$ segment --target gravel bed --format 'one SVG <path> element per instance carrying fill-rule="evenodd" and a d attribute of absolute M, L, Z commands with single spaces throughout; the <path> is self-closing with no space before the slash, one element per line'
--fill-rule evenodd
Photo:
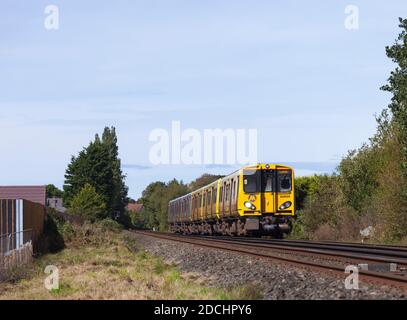
<path fill-rule="evenodd" d="M 344 288 L 345 272 L 342 279 L 325 273 L 320 273 L 269 260 L 216 249 L 206 248 L 170 240 L 166 240 L 138 234 L 130 233 L 144 249 L 156 256 L 162 257 L 166 263 L 175 264 L 185 277 L 208 286 L 229 287 L 247 285 L 254 286 L 262 291 L 263 299 L 391 299 L 407 299 L 407 292 L 400 289 L 386 286 L 372 285 L 360 282 L 358 290 L 348 290 Z"/>

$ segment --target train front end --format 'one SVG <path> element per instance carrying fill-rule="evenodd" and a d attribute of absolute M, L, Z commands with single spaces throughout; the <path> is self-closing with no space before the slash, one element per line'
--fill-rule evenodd
<path fill-rule="evenodd" d="M 254 166 L 248 166 L 241 169 L 241 187 L 239 199 L 239 215 L 245 217 L 245 228 L 248 233 L 265 235 L 269 234 L 278 237 L 282 237 L 284 233 L 290 233 L 292 226 L 292 219 L 295 215 L 294 198 L 294 172 L 293 168 L 287 166 L 274 164 L 259 164 Z"/>

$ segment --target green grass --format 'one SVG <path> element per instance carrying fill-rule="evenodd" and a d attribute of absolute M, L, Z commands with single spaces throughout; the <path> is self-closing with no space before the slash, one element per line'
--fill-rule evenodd
<path fill-rule="evenodd" d="M 143 250 L 137 242 L 120 232 L 103 231 L 103 235 L 96 233 L 82 232 L 82 230 L 69 231 L 74 234 L 74 240 L 67 243 L 67 248 L 57 253 L 45 255 L 35 261 L 33 265 L 27 268 L 20 279 L 11 282 L 0 284 L 0 299 L 179 299 L 213 299 L 218 300 L 241 299 L 261 299 L 262 295 L 258 288 L 250 285 L 231 288 L 217 288 L 205 286 L 205 280 L 195 276 L 191 279 L 184 275 L 173 265 L 165 263 L 161 258 L 155 257 Z M 57 290 L 48 291 L 44 286 L 44 280 L 48 275 L 43 272 L 47 265 L 54 265 L 59 268 L 60 286 Z M 104 240 L 107 236 L 109 241 Z"/>

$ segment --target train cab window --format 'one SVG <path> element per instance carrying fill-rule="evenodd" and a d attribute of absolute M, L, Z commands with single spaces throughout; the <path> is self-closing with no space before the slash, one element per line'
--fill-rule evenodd
<path fill-rule="evenodd" d="M 278 187 L 280 192 L 290 192 L 292 189 L 292 175 L 291 171 L 279 171 L 278 173 L 278 177 L 277 181 Z"/>
<path fill-rule="evenodd" d="M 260 171 L 256 170 L 257 171 L 251 170 L 246 170 L 245 172 L 244 170 L 243 180 L 243 184 L 244 192 L 247 193 L 254 193 L 259 192 L 259 183 L 260 185 L 259 177 Z"/>
<path fill-rule="evenodd" d="M 264 170 L 263 169 L 261 178 L 262 186 L 262 192 L 273 192 L 274 186 L 273 188 L 274 180 L 274 171 L 268 170 Z"/>

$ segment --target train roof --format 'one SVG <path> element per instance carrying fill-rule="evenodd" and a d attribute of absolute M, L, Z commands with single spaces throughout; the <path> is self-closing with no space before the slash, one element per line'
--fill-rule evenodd
<path fill-rule="evenodd" d="M 189 196 L 192 196 L 193 193 L 201 191 L 214 184 L 216 184 L 221 180 L 233 175 L 242 170 L 253 169 L 275 169 L 279 168 L 284 169 L 290 169 L 292 170 L 293 168 L 289 166 L 280 164 L 264 163 L 258 163 L 260 164 L 250 165 L 244 166 L 236 170 L 224 177 L 216 180 L 211 183 L 204 186 L 185 195 L 171 200 L 170 199 L 169 203 L 185 198 Z"/>

